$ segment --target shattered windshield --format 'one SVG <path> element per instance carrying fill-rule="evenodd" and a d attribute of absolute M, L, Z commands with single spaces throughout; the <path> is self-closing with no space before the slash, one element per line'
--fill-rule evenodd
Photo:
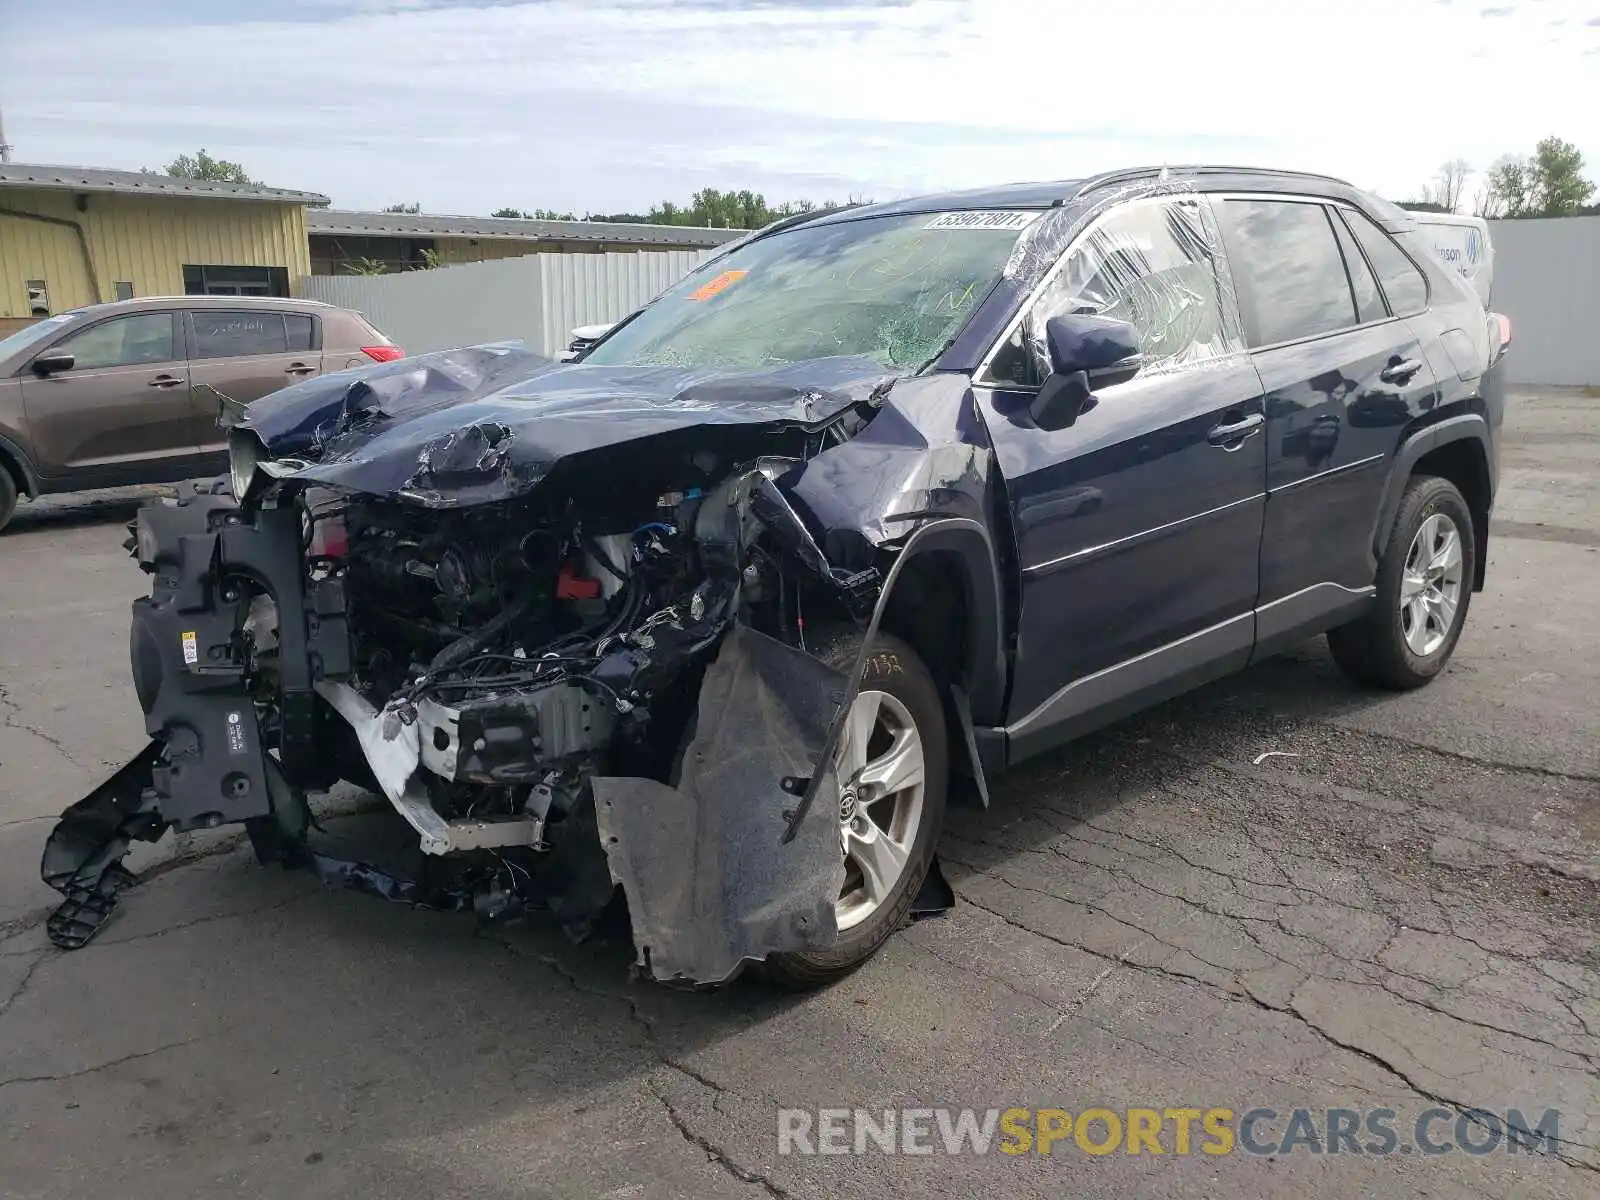
<path fill-rule="evenodd" d="M 676 285 L 588 354 L 585 362 L 603 365 L 660 365 L 747 370 L 829 356 L 857 356 L 875 360 L 890 370 L 916 372 L 938 357 L 1000 277 L 1020 233 L 1039 214 L 1015 211 L 926 213 L 877 217 L 808 226 L 760 239 L 723 256 Z"/>

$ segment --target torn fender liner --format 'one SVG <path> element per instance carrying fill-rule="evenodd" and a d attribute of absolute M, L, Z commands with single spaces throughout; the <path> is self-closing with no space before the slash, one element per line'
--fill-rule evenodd
<path fill-rule="evenodd" d="M 132 761 L 64 813 L 47 840 L 41 864 L 43 882 L 63 894 L 64 901 L 47 920 L 47 933 L 52 943 L 64 949 L 77 949 L 88 943 L 111 915 L 119 891 L 138 880 L 121 865 L 132 840 L 156 841 L 166 829 L 166 822 L 154 808 L 153 771 L 161 758 L 162 744 L 153 740 Z"/>
<path fill-rule="evenodd" d="M 642 778 L 594 777 L 598 824 L 613 876 L 626 892 L 638 954 L 658 980 L 717 984 L 730 978 L 744 961 L 777 952 L 825 949 L 836 940 L 835 905 L 845 878 L 838 823 L 830 807 L 819 804 L 791 842 L 783 842 L 788 816 L 813 771 L 832 773 L 832 763 L 819 763 L 835 711 L 846 695 L 847 678 L 806 653 L 736 624 L 706 672 L 677 787 Z"/>

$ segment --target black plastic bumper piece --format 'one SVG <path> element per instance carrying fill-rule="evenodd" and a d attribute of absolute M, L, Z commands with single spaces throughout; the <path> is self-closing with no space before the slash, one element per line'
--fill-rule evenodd
<path fill-rule="evenodd" d="M 64 949 L 78 949 L 94 937 L 110 916 L 121 890 L 138 882 L 135 876 L 120 864 L 133 840 L 157 840 L 167 825 L 154 806 L 153 771 L 162 751 L 159 743 L 152 741 L 140 754 L 83 799 L 66 810 L 47 841 L 41 865 L 43 882 L 62 893 L 64 900 L 46 921 L 50 942 Z"/>

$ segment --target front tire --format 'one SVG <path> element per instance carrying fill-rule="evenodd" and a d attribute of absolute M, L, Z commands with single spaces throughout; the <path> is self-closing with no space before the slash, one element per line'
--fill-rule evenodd
<path fill-rule="evenodd" d="M 0 532 L 5 529 L 15 512 L 19 501 L 19 492 L 16 479 L 4 461 L 0 459 Z"/>
<path fill-rule="evenodd" d="M 818 796 L 816 803 L 837 814 L 847 877 L 835 910 L 840 934 L 828 950 L 774 954 L 767 959 L 763 972 L 776 983 L 798 990 L 816 988 L 839 979 L 864 963 L 903 925 L 930 868 L 944 816 L 948 784 L 948 742 L 942 700 L 932 676 L 908 644 L 883 633 L 874 637 L 862 669 L 861 687 L 841 735 L 837 758 L 840 787 L 837 796 Z M 843 639 L 819 656 L 838 669 L 852 670 L 862 645 L 858 636 Z"/>
<path fill-rule="evenodd" d="M 1465 622 L 1476 575 L 1477 544 L 1472 513 L 1458 489 L 1447 479 L 1420 475 L 1409 482 L 1403 494 L 1392 533 L 1378 568 L 1374 605 L 1363 617 L 1328 633 L 1329 645 L 1336 663 L 1354 680 L 1395 690 L 1415 689 L 1429 682 L 1448 664 Z"/>

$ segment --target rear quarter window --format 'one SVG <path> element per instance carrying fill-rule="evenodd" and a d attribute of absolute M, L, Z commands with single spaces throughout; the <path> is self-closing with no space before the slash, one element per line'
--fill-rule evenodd
<path fill-rule="evenodd" d="M 1428 306 L 1428 288 L 1424 275 L 1388 234 L 1359 211 L 1345 210 L 1343 216 L 1371 264 L 1393 313 L 1399 317 L 1421 311 Z"/>

